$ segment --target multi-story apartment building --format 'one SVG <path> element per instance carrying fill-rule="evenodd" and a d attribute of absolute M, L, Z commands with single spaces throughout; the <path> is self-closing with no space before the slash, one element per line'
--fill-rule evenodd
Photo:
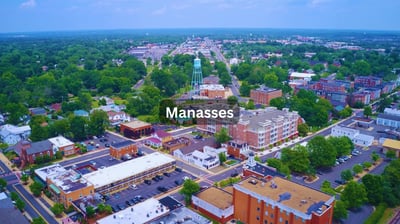
<path fill-rule="evenodd" d="M 265 86 L 261 86 L 261 87 L 250 91 L 250 98 L 253 99 L 254 103 L 256 104 L 269 105 L 271 100 L 275 98 L 282 97 L 282 90 L 275 89 L 266 87 Z"/>
<path fill-rule="evenodd" d="M 287 108 L 283 108 L 283 110 L 279 110 L 273 107 L 267 107 L 269 108 L 250 111 L 242 111 L 241 116 L 237 124 L 222 124 L 210 119 L 198 124 L 198 129 L 210 133 L 216 133 L 223 127 L 228 129 L 231 137 L 236 140 L 242 141 L 248 144 L 251 149 L 262 149 L 268 146 L 282 141 L 289 138 L 296 137 L 298 136 L 297 126 L 302 119 L 297 112 L 290 112 Z"/>
<path fill-rule="evenodd" d="M 354 81 L 355 85 L 355 86 L 360 87 L 375 87 L 382 84 L 382 79 L 377 77 L 371 76 L 357 76 Z"/>
<path fill-rule="evenodd" d="M 335 197 L 293 182 L 280 177 L 274 177 L 268 180 L 249 177 L 234 185 L 233 192 L 234 218 L 241 222 L 249 224 L 271 223 L 294 224 L 308 224 L 321 223 L 328 224 L 332 223 L 333 211 Z"/>

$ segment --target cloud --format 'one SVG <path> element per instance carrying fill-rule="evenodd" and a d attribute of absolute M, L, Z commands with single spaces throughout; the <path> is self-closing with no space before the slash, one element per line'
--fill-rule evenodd
<path fill-rule="evenodd" d="M 20 7 L 23 8 L 32 8 L 36 6 L 36 1 L 34 0 L 28 0 L 20 4 Z"/>
<path fill-rule="evenodd" d="M 150 14 L 155 15 L 162 15 L 166 13 L 167 9 L 165 6 L 163 7 L 155 10 Z"/>

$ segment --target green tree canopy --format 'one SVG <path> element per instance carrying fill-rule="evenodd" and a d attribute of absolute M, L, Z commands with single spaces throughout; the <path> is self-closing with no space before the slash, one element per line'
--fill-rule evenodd
<path fill-rule="evenodd" d="M 283 163 L 287 164 L 290 170 L 296 172 L 302 173 L 306 173 L 309 171 L 310 167 L 310 162 L 308 152 L 305 146 L 297 145 L 292 148 L 284 148 L 281 153 L 281 159 Z"/>
<path fill-rule="evenodd" d="M 383 201 L 383 191 L 384 189 L 382 183 L 383 183 L 383 179 L 382 177 L 378 175 L 366 174 L 366 175 L 362 177 L 362 183 L 364 184 L 367 194 L 368 202 L 374 205 L 377 205 Z"/>
<path fill-rule="evenodd" d="M 309 158 L 311 162 L 311 165 L 315 168 L 326 167 L 330 167 L 334 165 L 336 160 L 337 153 L 332 144 L 328 141 L 322 136 L 316 136 L 308 142 L 307 147 L 308 152 L 309 150 Z"/>
<path fill-rule="evenodd" d="M 353 176 L 351 170 L 347 169 L 345 171 L 344 169 L 341 173 L 341 176 L 342 180 L 349 181 L 353 179 Z"/>
<path fill-rule="evenodd" d="M 59 217 L 64 211 L 64 205 L 60 203 L 55 203 L 50 209 L 53 213 L 55 216 Z"/>
<path fill-rule="evenodd" d="M 179 191 L 185 198 L 186 203 L 188 204 L 192 201 L 191 200 L 192 195 L 200 190 L 200 186 L 198 183 L 191 179 L 188 179 L 184 181 L 182 189 Z"/>
<path fill-rule="evenodd" d="M 357 182 L 351 181 L 346 185 L 346 186 L 341 195 L 341 201 L 342 199 L 346 203 L 349 208 L 358 208 L 362 206 L 367 200 L 367 193 L 363 184 L 358 184 Z"/>
<path fill-rule="evenodd" d="M 348 215 L 348 212 L 346 207 L 346 203 L 341 200 L 337 200 L 335 203 L 333 217 L 336 220 L 346 219 Z"/>
<path fill-rule="evenodd" d="M 219 131 L 214 134 L 215 140 L 216 138 L 217 143 L 219 143 L 219 144 L 228 142 L 231 138 L 230 137 L 227 129 L 225 128 L 221 128 L 220 131 Z"/>

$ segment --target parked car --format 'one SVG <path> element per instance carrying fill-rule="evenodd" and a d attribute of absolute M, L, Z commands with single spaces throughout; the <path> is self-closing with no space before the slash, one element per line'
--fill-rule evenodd
<path fill-rule="evenodd" d="M 200 135 L 196 135 L 194 138 L 194 139 L 198 139 L 199 140 L 203 138 L 204 137 Z"/>
<path fill-rule="evenodd" d="M 128 199 L 125 203 L 129 206 L 133 205 L 132 204 Z"/>
<path fill-rule="evenodd" d="M 232 172 L 231 177 L 235 177 L 239 175 L 236 171 L 235 173 L 233 173 Z"/>
<path fill-rule="evenodd" d="M 171 173 L 166 172 L 162 174 L 165 176 L 168 177 L 172 176 L 169 174 Z"/>
<path fill-rule="evenodd" d="M 174 181 L 177 186 L 178 184 L 178 186 L 183 184 L 183 180 L 176 180 Z"/>
<path fill-rule="evenodd" d="M 163 176 L 161 175 L 156 175 L 156 178 L 159 180 L 163 180 Z"/>
<path fill-rule="evenodd" d="M 116 206 L 112 206 L 112 211 L 114 212 L 118 212 L 120 209 Z"/>
<path fill-rule="evenodd" d="M 124 210 L 126 207 L 123 205 L 117 205 L 117 206 L 120 210 Z"/>
<path fill-rule="evenodd" d="M 156 182 L 160 181 L 157 177 L 153 177 L 152 180 Z"/>
<path fill-rule="evenodd" d="M 175 171 L 180 172 L 182 172 L 182 168 L 177 167 L 176 166 Z"/>
<path fill-rule="evenodd" d="M 148 185 L 151 185 L 151 180 L 145 180 L 144 183 Z"/>
<path fill-rule="evenodd" d="M 345 184 L 347 182 L 343 180 L 335 180 L 335 182 L 341 185 Z"/>
<path fill-rule="evenodd" d="M 156 188 L 158 189 L 156 190 L 162 191 L 160 192 L 165 192 L 169 190 L 165 187 L 161 186 L 160 186 Z"/>

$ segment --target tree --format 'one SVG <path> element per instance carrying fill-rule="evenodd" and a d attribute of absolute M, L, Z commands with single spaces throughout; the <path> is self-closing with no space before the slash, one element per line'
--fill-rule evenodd
<path fill-rule="evenodd" d="M 222 152 L 218 154 L 219 158 L 220 164 L 221 165 L 227 160 L 226 155 L 224 152 Z"/>
<path fill-rule="evenodd" d="M 268 158 L 267 161 L 267 165 L 271 167 L 276 168 L 277 170 L 281 170 L 280 169 L 282 165 L 282 161 L 276 158 Z"/>
<path fill-rule="evenodd" d="M 31 191 L 34 196 L 39 197 L 41 194 L 41 192 L 43 188 L 42 184 L 39 183 L 35 181 L 30 185 L 29 186 L 29 187 Z"/>
<path fill-rule="evenodd" d="M 90 118 L 88 123 L 89 129 L 91 135 L 100 135 L 104 133 L 106 128 L 107 127 L 109 123 L 108 116 L 106 112 L 101 110 L 95 110 L 90 114 Z"/>
<path fill-rule="evenodd" d="M 364 184 L 367 194 L 368 202 L 374 205 L 377 205 L 383 201 L 383 191 L 384 189 L 382 184 L 383 180 L 382 176 L 376 175 L 366 174 L 362 179 L 362 183 Z"/>
<path fill-rule="evenodd" d="M 254 99 L 253 101 L 253 99 L 249 99 L 249 100 L 246 105 L 246 109 L 249 110 L 255 109 Z"/>
<path fill-rule="evenodd" d="M 307 147 L 308 152 L 309 150 L 309 158 L 311 162 L 311 164 L 314 168 L 325 167 L 330 167 L 334 165 L 336 160 L 336 156 L 337 154 L 334 148 L 331 143 L 326 140 L 323 136 L 316 136 L 308 142 Z"/>
<path fill-rule="evenodd" d="M 324 180 L 321 186 L 321 191 L 331 195 L 335 195 L 336 194 L 335 190 L 331 187 L 331 183 L 329 181 L 325 180 Z"/>
<path fill-rule="evenodd" d="M 347 181 L 349 181 L 353 179 L 353 176 L 351 170 L 347 169 L 345 171 L 344 169 L 341 173 L 341 176 L 342 180 Z"/>
<path fill-rule="evenodd" d="M 85 139 L 87 135 L 86 130 L 87 119 L 84 117 L 80 116 L 76 116 L 72 115 L 73 116 L 69 117 L 70 123 L 70 130 L 73 136 L 73 139 L 76 140 L 80 140 Z"/>
<path fill-rule="evenodd" d="M 334 148 L 337 153 L 337 156 L 342 156 L 350 154 L 351 151 L 353 150 L 354 146 L 353 142 L 347 136 L 335 137 L 330 136 L 328 139 L 328 140 Z"/>
<path fill-rule="evenodd" d="M 227 99 L 227 103 L 230 105 L 236 105 L 238 102 L 238 98 L 237 97 L 232 95 L 233 96 L 229 96 Z"/>
<path fill-rule="evenodd" d="M 274 98 L 270 100 L 270 105 L 271 107 L 275 107 L 280 110 L 285 107 L 286 104 L 285 99 L 284 97 L 277 97 L 279 98 Z"/>
<path fill-rule="evenodd" d="M 367 118 L 372 115 L 372 110 L 371 106 L 365 106 L 364 109 L 363 113 L 366 118 L 367 116 Z"/>
<path fill-rule="evenodd" d="M 64 212 L 64 208 L 65 209 L 63 204 L 59 203 L 55 203 L 50 209 L 53 213 L 53 214 L 58 217 Z"/>
<path fill-rule="evenodd" d="M 217 143 L 222 144 L 220 143 L 225 143 L 229 141 L 231 139 L 228 133 L 228 130 L 224 127 L 220 129 L 220 131 L 215 133 L 214 136 L 216 140 Z"/>
<path fill-rule="evenodd" d="M 309 127 L 306 123 L 302 123 L 298 125 L 298 131 L 300 136 L 303 137 L 307 136 L 307 135 L 309 131 Z"/>
<path fill-rule="evenodd" d="M 365 163 L 364 161 L 362 165 L 364 169 L 368 169 L 372 166 L 371 162 L 365 161 Z"/>
<path fill-rule="evenodd" d="M 363 166 L 359 164 L 355 164 L 357 165 L 354 165 L 352 169 L 353 169 L 353 172 L 357 175 L 361 173 L 362 173 L 363 169 Z"/>
<path fill-rule="evenodd" d="M 29 175 L 25 174 L 24 173 L 21 177 L 21 182 L 22 180 L 23 184 L 27 184 L 27 183 L 29 179 Z"/>
<path fill-rule="evenodd" d="M 45 220 L 41 217 L 39 216 L 40 217 L 33 218 L 31 224 L 46 224 Z"/>
<path fill-rule="evenodd" d="M 346 186 L 341 195 L 341 199 L 347 204 L 349 208 L 357 208 L 361 207 L 361 205 L 367 201 L 367 193 L 363 184 L 358 184 L 358 183 L 354 181 L 350 181 Z"/>
<path fill-rule="evenodd" d="M 348 212 L 346 208 L 346 203 L 341 200 L 337 200 L 335 203 L 333 215 L 333 217 L 335 220 L 346 219 L 348 215 Z"/>
<path fill-rule="evenodd" d="M 7 185 L 7 181 L 5 179 L 1 178 L 0 179 L 0 190 L 1 192 L 4 191 L 4 190 Z"/>
<path fill-rule="evenodd" d="M 393 150 L 388 150 L 386 154 L 386 156 L 388 159 L 392 159 L 396 158 L 396 152 Z"/>
<path fill-rule="evenodd" d="M 21 211 L 23 211 L 26 205 L 24 201 L 19 198 L 15 201 L 15 206 Z"/>
<path fill-rule="evenodd" d="M 186 204 L 190 204 L 192 195 L 200 190 L 200 186 L 198 183 L 191 179 L 188 179 L 184 181 L 182 189 L 178 192 L 181 194 L 185 197 L 185 200 Z"/>
<path fill-rule="evenodd" d="M 374 151 L 371 155 L 371 159 L 373 160 L 374 164 L 380 159 L 380 156 Z"/>
<path fill-rule="evenodd" d="M 10 195 L 10 197 L 12 201 L 16 201 L 19 197 L 19 195 L 15 192 L 11 192 Z"/>
<path fill-rule="evenodd" d="M 281 153 L 281 159 L 284 164 L 287 164 L 290 170 L 296 172 L 302 173 L 306 173 L 310 168 L 310 161 L 308 157 L 308 153 L 307 149 L 303 146 L 299 145 L 297 145 L 292 148 L 284 148 Z"/>
<path fill-rule="evenodd" d="M 104 209 L 104 211 L 106 214 L 110 214 L 114 211 L 112 211 L 112 207 L 110 205 L 106 205 Z"/>
<path fill-rule="evenodd" d="M 63 155 L 61 151 L 57 151 L 55 154 L 55 158 L 58 160 L 62 159 L 63 157 Z"/>
<path fill-rule="evenodd" d="M 93 206 L 87 206 L 86 209 L 86 214 L 88 218 L 90 218 L 94 216 L 95 214 L 95 210 Z"/>

